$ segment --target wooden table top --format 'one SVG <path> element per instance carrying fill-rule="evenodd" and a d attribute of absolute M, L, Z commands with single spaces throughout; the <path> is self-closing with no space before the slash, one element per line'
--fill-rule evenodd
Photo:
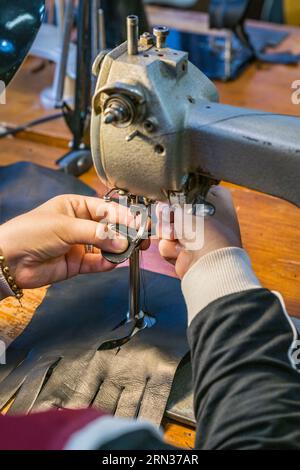
<path fill-rule="evenodd" d="M 280 291 L 284 297 L 290 314 L 300 317 L 300 237 L 299 233 L 300 221 L 300 211 L 290 204 L 272 197 L 232 185 L 227 185 L 231 189 L 239 218 L 244 246 L 252 260 L 254 268 L 263 285 L 270 289 Z M 300 79 L 300 65 L 292 66 L 252 63 L 237 80 L 228 83 L 216 82 L 221 101 L 225 103 L 278 113 L 300 115 L 300 107 L 291 103 L 291 85 L 294 80 Z M 31 58 L 24 65 L 7 92 L 7 106 L 0 106 L 0 122 L 14 126 L 54 112 L 42 109 L 39 99 L 39 91 L 52 84 L 53 66 Z M 55 167 L 55 160 L 67 151 L 67 144 L 70 138 L 69 132 L 63 120 L 48 123 L 23 133 L 16 138 L 8 138 L 1 141 L 0 152 L 0 164 L 4 165 L 22 160 L 32 161 L 50 167 Z M 46 288 L 26 291 L 22 309 L 14 299 L 7 299 L 0 304 L 0 328 L 9 344 L 24 328 L 45 295 Z M 173 28 L 180 25 L 182 29 L 197 32 L 200 22 L 206 20 L 202 14 L 148 6 L 150 21 L 154 24 L 163 23 Z M 194 430 L 166 420 L 165 427 L 167 439 L 174 444 L 192 448 L 194 440 Z M 173 268 L 158 257 L 155 242 L 150 251 L 143 255 L 145 268 L 174 276 Z M 290 31 L 289 37 L 280 45 L 279 49 L 300 52 L 300 29 L 275 26 Z M 93 169 L 80 178 L 95 188 L 99 194 L 103 194 L 103 186 L 99 181 Z"/>

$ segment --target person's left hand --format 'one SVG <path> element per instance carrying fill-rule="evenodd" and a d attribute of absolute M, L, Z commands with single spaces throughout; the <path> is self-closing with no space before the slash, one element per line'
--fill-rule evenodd
<path fill-rule="evenodd" d="M 39 207 L 0 226 L 0 245 L 11 273 L 20 288 L 35 288 L 69 278 L 79 274 L 92 273 L 111 270 L 116 267 L 101 256 L 101 249 L 112 252 L 123 252 L 127 247 L 127 240 L 119 235 L 108 233 L 109 229 L 107 224 L 121 223 L 122 224 L 131 223 L 133 217 L 125 207 L 115 203 L 108 203 L 98 198 L 73 195 L 64 195 L 53 198 Z M 94 245 L 94 253 L 86 253 L 85 245 Z"/>

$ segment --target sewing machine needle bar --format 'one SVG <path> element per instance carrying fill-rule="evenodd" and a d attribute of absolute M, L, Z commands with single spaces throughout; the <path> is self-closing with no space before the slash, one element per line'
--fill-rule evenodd
<path fill-rule="evenodd" d="M 135 320 L 139 318 L 140 310 L 140 251 L 138 245 L 134 250 L 129 259 L 129 272 L 130 270 L 129 278 L 130 276 L 129 283 L 129 320 Z M 138 197 L 133 197 L 131 202 L 138 204 Z"/>
<path fill-rule="evenodd" d="M 129 310 L 129 320 L 134 320 L 139 317 L 140 309 L 140 270 L 139 261 L 140 253 L 137 247 L 133 252 L 131 256 L 129 261 L 130 265 L 130 287 Z"/>

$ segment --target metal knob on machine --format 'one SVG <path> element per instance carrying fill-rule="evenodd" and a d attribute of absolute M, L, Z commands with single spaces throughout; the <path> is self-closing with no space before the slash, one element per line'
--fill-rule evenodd
<path fill-rule="evenodd" d="M 134 104 L 130 99 L 123 95 L 117 95 L 109 98 L 106 103 L 103 114 L 103 122 L 106 124 L 124 125 L 129 124 L 134 120 L 135 114 L 135 108 Z"/>
<path fill-rule="evenodd" d="M 168 35 L 169 35 L 169 30 L 167 27 L 163 26 L 158 26 L 153 29 L 153 35 L 155 36 L 156 40 L 156 47 L 159 49 L 161 49 L 165 47 L 166 40 Z"/>
<path fill-rule="evenodd" d="M 93 109 L 96 115 L 102 116 L 102 120 L 104 124 L 111 124 L 117 127 L 128 127 L 134 122 L 138 121 L 143 117 L 145 110 L 145 99 L 144 95 L 138 86 L 116 82 L 111 85 L 102 87 L 95 95 L 93 101 Z"/>

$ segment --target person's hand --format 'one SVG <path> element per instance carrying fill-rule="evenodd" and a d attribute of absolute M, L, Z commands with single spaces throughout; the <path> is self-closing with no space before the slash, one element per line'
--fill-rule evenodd
<path fill-rule="evenodd" d="M 209 253 L 216 250 L 227 247 L 242 247 L 239 225 L 235 209 L 233 203 L 230 191 L 222 187 L 216 186 L 210 190 L 207 200 L 215 206 L 216 211 L 214 216 L 207 216 L 202 219 L 204 223 L 204 232 L 198 234 L 199 248 L 194 244 L 193 249 L 190 249 L 191 244 L 190 240 L 191 224 L 182 227 L 182 233 L 180 238 L 176 232 L 176 225 L 172 219 L 169 230 L 164 224 L 168 224 L 167 220 L 164 221 L 162 215 L 165 209 L 165 205 L 159 204 L 157 208 L 157 215 L 159 221 L 157 225 L 157 234 L 160 239 L 159 244 L 159 250 L 161 255 L 166 259 L 175 265 L 175 269 L 177 274 L 181 279 L 197 260 Z M 194 222 L 193 227 L 197 226 Z"/>
<path fill-rule="evenodd" d="M 64 195 L 53 198 L 39 207 L 0 226 L 0 245 L 11 273 L 20 288 L 31 288 L 38 287 L 66 279 L 79 274 L 92 273 L 111 270 L 115 266 L 101 256 L 101 249 L 112 252 L 123 252 L 127 247 L 127 240 L 119 235 L 109 232 L 108 223 L 132 224 L 132 217 L 127 208 L 115 203 L 108 203 L 98 198 L 70 195 Z M 85 245 L 93 245 L 95 253 L 86 253 Z"/>

